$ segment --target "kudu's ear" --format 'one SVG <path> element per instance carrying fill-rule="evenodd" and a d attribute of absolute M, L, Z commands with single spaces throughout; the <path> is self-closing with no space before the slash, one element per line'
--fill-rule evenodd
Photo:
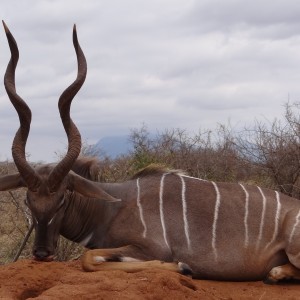
<path fill-rule="evenodd" d="M 119 202 L 122 200 L 120 199 L 114 198 L 114 197 L 107 193 L 95 182 L 85 179 L 85 178 L 78 175 L 72 171 L 70 171 L 68 175 L 68 187 L 72 190 L 74 190 L 84 196 L 91 198 L 96 198 L 107 201 L 112 202 Z"/>
<path fill-rule="evenodd" d="M 19 173 L 15 173 L 17 174 L 7 175 L 0 177 L 0 191 L 5 191 L 19 188 L 24 187 L 26 186 Z"/>

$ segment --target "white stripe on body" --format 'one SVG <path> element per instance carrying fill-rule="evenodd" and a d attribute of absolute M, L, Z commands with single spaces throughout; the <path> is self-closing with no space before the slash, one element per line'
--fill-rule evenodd
<path fill-rule="evenodd" d="M 256 247 L 256 251 L 259 248 L 261 240 L 262 240 L 262 236 L 264 227 L 265 214 L 266 210 L 266 198 L 263 192 L 260 187 L 257 187 L 260 192 L 262 197 L 263 205 L 261 217 L 260 228 L 257 242 Z"/>
<path fill-rule="evenodd" d="M 215 259 L 216 261 L 218 257 L 218 255 L 216 245 L 216 236 L 217 224 L 219 212 L 220 202 L 221 198 L 219 190 L 216 183 L 212 181 L 212 183 L 215 189 L 216 193 L 216 200 L 214 212 L 214 217 L 212 231 L 212 248 L 214 253 Z"/>
<path fill-rule="evenodd" d="M 163 198 L 164 180 L 165 176 L 169 174 L 170 173 L 166 173 L 162 175 L 160 183 L 159 201 L 159 205 L 160 215 L 161 222 L 163 233 L 164 241 L 168 248 L 170 248 L 170 247 L 167 240 L 166 233 L 165 222 L 164 218 L 163 205 Z"/>
<path fill-rule="evenodd" d="M 89 245 L 88 244 L 91 239 L 93 235 L 93 233 L 91 233 L 81 241 L 78 243 L 83 246 Z"/>
<path fill-rule="evenodd" d="M 187 211 L 186 194 L 186 185 L 184 179 L 180 174 L 179 176 L 181 180 L 182 186 L 182 205 L 183 211 L 184 229 L 185 235 L 188 247 L 189 251 L 190 249 L 190 243 L 189 230 L 189 226 L 187 218 Z"/>
<path fill-rule="evenodd" d="M 198 180 L 199 181 L 203 181 L 207 182 L 207 180 L 195 177 L 190 176 L 183 174 L 179 174 L 180 177 L 182 177 Z"/>
<path fill-rule="evenodd" d="M 244 246 L 247 247 L 248 247 L 249 241 L 249 235 L 248 224 L 249 206 L 249 194 L 245 187 L 241 184 L 240 185 L 245 193 L 245 208 L 244 221 L 245 233 L 245 237 Z"/>
<path fill-rule="evenodd" d="M 275 219 L 274 232 L 271 241 L 267 244 L 265 248 L 267 248 L 273 243 L 274 243 L 277 237 L 279 228 L 279 223 L 281 208 L 280 198 L 280 194 L 276 191 L 275 191 L 277 203 L 277 205 Z"/>
<path fill-rule="evenodd" d="M 296 221 L 295 222 L 289 238 L 289 243 L 291 243 L 293 238 L 295 234 L 295 231 L 298 225 L 299 225 L 300 219 L 300 209 L 296 217 Z"/>
<path fill-rule="evenodd" d="M 147 231 L 147 227 L 144 219 L 143 210 L 140 199 L 140 189 L 139 178 L 138 178 L 136 183 L 137 185 L 137 205 L 139 209 L 140 219 L 144 229 L 143 232 L 143 238 L 146 238 Z"/>

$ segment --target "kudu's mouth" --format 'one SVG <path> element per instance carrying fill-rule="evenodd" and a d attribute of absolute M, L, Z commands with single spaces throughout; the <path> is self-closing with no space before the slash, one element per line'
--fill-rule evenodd
<path fill-rule="evenodd" d="M 52 251 L 46 248 L 42 247 L 41 248 L 37 248 L 33 250 L 33 258 L 35 261 L 48 262 L 53 261 L 55 256 Z"/>
<path fill-rule="evenodd" d="M 52 255 L 45 257 L 39 257 L 34 255 L 33 258 L 33 260 L 43 262 L 50 262 L 54 260 L 54 255 Z"/>

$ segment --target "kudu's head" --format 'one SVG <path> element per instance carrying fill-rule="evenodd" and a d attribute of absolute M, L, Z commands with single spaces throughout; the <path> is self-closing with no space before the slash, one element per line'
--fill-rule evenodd
<path fill-rule="evenodd" d="M 81 137 L 77 128 L 70 117 L 70 107 L 73 99 L 85 81 L 87 69 L 86 59 L 80 46 L 77 39 L 76 27 L 74 25 L 73 34 L 73 42 L 77 57 L 78 67 L 77 79 L 60 95 L 58 106 L 62 122 L 68 138 L 68 148 L 67 153 L 63 159 L 56 165 L 44 165 L 34 168 L 27 162 L 25 154 L 25 147 L 30 129 L 31 117 L 31 111 L 23 99 L 16 93 L 15 82 L 15 72 L 19 56 L 17 44 L 13 36 L 4 22 L 3 23 L 11 53 L 11 58 L 8 64 L 4 79 L 4 84 L 8 95 L 19 116 L 20 126 L 13 141 L 12 148 L 12 155 L 19 173 L 12 175 L 8 175 L 0 178 L 0 189 L 1 191 L 22 187 L 27 187 L 27 194 L 26 203 L 32 214 L 35 230 L 35 239 L 33 253 L 35 259 L 46 261 L 52 260 L 56 246 L 63 217 L 66 206 L 65 201 L 66 190 L 74 190 L 87 197 L 99 198 L 110 201 L 117 200 L 106 193 L 95 184 L 76 174 L 70 170 L 80 153 L 81 147 Z"/>

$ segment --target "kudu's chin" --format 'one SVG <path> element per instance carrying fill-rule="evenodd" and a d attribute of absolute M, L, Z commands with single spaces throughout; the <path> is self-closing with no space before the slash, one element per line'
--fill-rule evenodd
<path fill-rule="evenodd" d="M 37 261 L 45 262 L 49 262 L 54 260 L 54 254 L 49 250 L 41 248 L 38 248 L 33 251 L 33 259 Z"/>
<path fill-rule="evenodd" d="M 54 255 L 52 255 L 45 257 L 39 257 L 34 255 L 33 258 L 33 260 L 43 262 L 50 262 L 54 260 Z"/>

